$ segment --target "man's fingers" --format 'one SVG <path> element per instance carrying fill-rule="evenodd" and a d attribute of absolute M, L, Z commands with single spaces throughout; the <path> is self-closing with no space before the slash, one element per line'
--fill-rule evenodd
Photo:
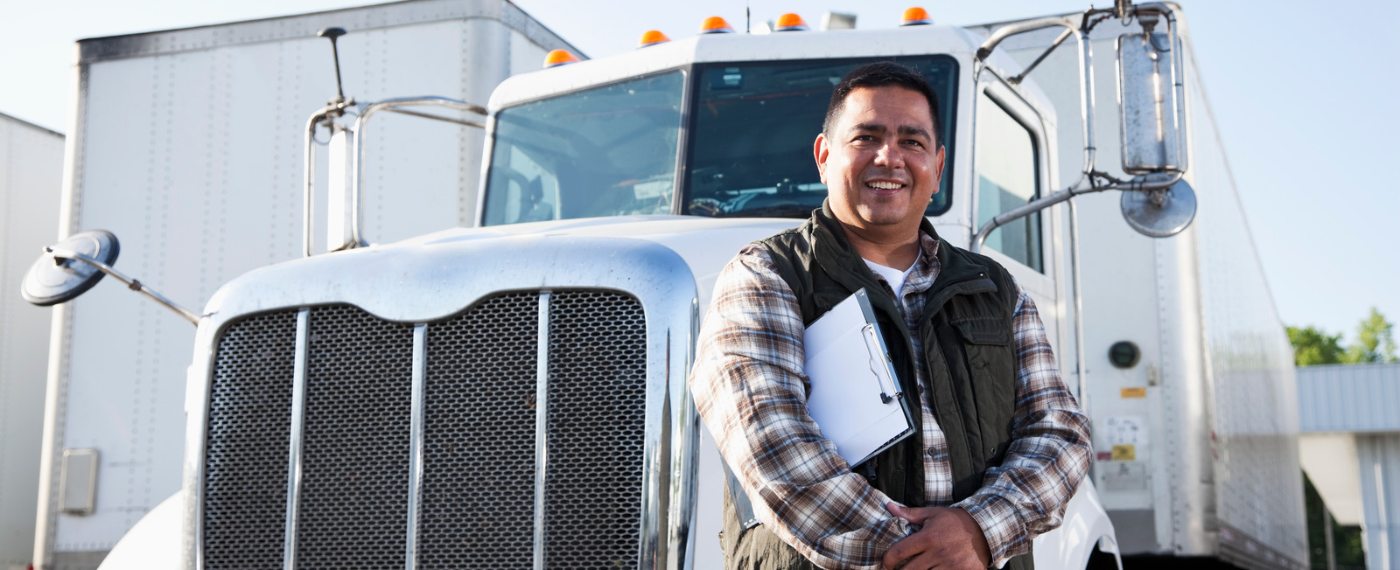
<path fill-rule="evenodd" d="M 920 532 L 908 536 L 896 542 L 885 554 L 882 559 L 882 567 L 886 570 L 895 570 L 900 568 L 910 561 L 910 559 L 919 560 L 923 557 L 929 556 L 929 536 L 925 533 Z M 932 563 L 926 563 L 922 566 L 916 565 L 906 567 L 922 569 L 930 567 Z"/>
<path fill-rule="evenodd" d="M 931 550 L 923 550 L 901 560 L 890 566 L 888 562 L 884 567 L 888 570 L 927 570 L 935 568 L 939 562 Z"/>
<path fill-rule="evenodd" d="M 906 559 L 921 551 L 916 534 L 897 541 L 885 554 L 882 559 L 882 568 L 885 570 L 895 570 L 900 567 L 901 563 Z"/>
<path fill-rule="evenodd" d="M 903 506 L 893 502 L 886 503 L 887 510 L 892 514 L 912 524 L 921 525 L 931 516 L 936 512 L 934 508 L 928 507 L 920 507 L 912 508 Z"/>

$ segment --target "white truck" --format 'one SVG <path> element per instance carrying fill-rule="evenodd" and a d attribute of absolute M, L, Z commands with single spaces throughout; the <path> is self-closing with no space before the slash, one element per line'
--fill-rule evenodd
<path fill-rule="evenodd" d="M 315 256 L 311 223 L 303 227 L 306 258 L 257 269 L 223 284 L 193 320 L 198 326 L 187 384 L 183 491 L 146 517 L 108 557 L 106 568 L 146 565 L 159 550 L 186 569 L 363 567 L 718 568 L 722 469 L 713 442 L 698 421 L 685 384 L 695 336 L 719 270 L 743 244 L 799 223 L 826 195 L 809 153 L 834 83 L 860 63 L 892 59 L 920 70 L 939 94 L 949 166 L 926 215 L 946 240 L 993 255 L 1036 298 L 1063 371 L 1092 416 L 1100 462 L 1071 502 L 1064 526 L 1035 540 L 1037 567 L 1068 568 L 1129 563 L 1224 562 L 1248 568 L 1300 568 L 1306 552 L 1290 361 L 1199 83 L 1180 6 L 1121 2 L 1113 8 L 971 28 L 913 25 L 896 29 L 707 34 L 510 78 L 495 89 L 486 108 L 486 146 L 473 228 L 451 229 L 385 245 L 371 245 L 363 234 L 361 135 L 373 105 L 354 106 L 341 95 L 307 121 L 306 199 L 317 191 L 314 137 L 330 134 L 326 252 Z M 69 271 L 73 286 L 116 271 L 102 264 L 103 234 L 80 234 L 52 249 L 34 271 Z M 464 102 L 422 97 L 381 102 L 381 110 L 419 104 L 462 110 Z"/>

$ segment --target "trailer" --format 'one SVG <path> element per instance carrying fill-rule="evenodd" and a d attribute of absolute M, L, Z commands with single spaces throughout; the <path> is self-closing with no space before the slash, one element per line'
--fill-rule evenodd
<path fill-rule="evenodd" d="M 1244 568 L 1306 568 L 1308 548 L 1298 447 L 1299 420 L 1293 351 L 1273 301 L 1216 126 L 1185 18 L 1178 17 L 1187 82 L 1185 103 L 1190 165 L 1184 177 L 1198 190 L 1199 213 L 1191 227 L 1171 239 L 1150 239 L 1120 222 L 1120 195 L 1088 195 L 1078 199 L 1087 385 L 1085 403 L 1090 412 L 1098 461 L 1092 475 L 1117 532 L 1127 565 L 1184 558 L 1220 560 Z M 1033 75 L 1061 109 L 1077 99 L 1073 87 L 1046 81 L 1041 77 L 1072 74 L 1078 63 L 1071 52 L 1062 49 L 1041 61 Z M 1056 29 L 1009 38 L 1001 49 L 1027 66 L 1057 40 Z M 1061 113 L 1060 171 L 1076 171 L 1083 125 L 1077 113 Z M 1099 107 L 1097 148 L 1101 157 L 1121 157 L 1118 110 L 1106 105 Z M 1099 79 L 1098 101 L 1117 101 L 1121 70 L 1114 58 L 1095 58 L 1093 72 Z M 1088 36 L 1095 54 L 1118 52 L 1122 27 L 1110 21 Z M 973 28 L 984 35 L 1019 22 L 1008 22 Z"/>
<path fill-rule="evenodd" d="M 112 231 L 124 240 L 119 264 L 169 296 L 199 307 L 226 281 L 249 270 L 299 257 L 303 251 L 303 146 L 308 112 L 336 93 L 337 71 L 349 91 L 366 101 L 426 93 L 471 101 L 485 101 L 497 84 L 513 74 L 536 69 L 547 50 L 572 47 L 507 0 L 420 0 L 285 17 L 78 41 L 62 221 L 63 236 L 94 227 Z M 193 349 L 190 325 L 147 300 L 136 301 L 115 288 L 99 287 L 90 295 L 55 310 L 36 540 L 30 546 L 37 564 L 52 568 L 94 568 L 134 523 L 181 487 L 187 356 Z M 479 129 L 385 113 L 366 136 L 365 234 L 376 240 L 399 240 L 426 231 L 471 224 L 484 134 Z M 336 70 L 330 48 L 316 32 L 332 25 L 351 31 L 340 43 L 343 68 Z M 89 494 L 64 503 L 60 483 L 85 477 L 95 482 Z M 314 204 L 315 225 L 325 227 L 326 200 Z M 452 112 L 454 120 L 482 120 L 471 112 Z M 323 164 L 319 180 L 331 177 Z"/>
<path fill-rule="evenodd" d="M 24 568 L 31 562 L 43 419 L 43 407 L 51 310 L 29 305 L 20 296 L 21 282 L 34 254 L 58 236 L 57 222 L 63 169 L 64 138 L 61 133 L 0 113 L 0 568 Z"/>
<path fill-rule="evenodd" d="M 1063 527 L 1035 539 L 1038 568 L 1118 567 L 1119 551 L 1141 555 L 1127 562 L 1221 562 L 1249 568 L 1297 568 L 1305 556 L 1294 386 L 1277 364 L 1288 356 L 1195 68 L 1182 9 L 1174 4 L 1120 2 L 1112 8 L 969 28 L 913 24 L 899 29 L 805 31 L 806 25 L 775 26 L 770 34 L 736 34 L 722 21 L 706 21 L 706 33 L 591 62 L 551 53 L 548 69 L 504 80 L 489 99 L 478 195 L 468 225 L 386 244 L 396 236 L 372 234 L 367 169 L 376 159 L 358 149 L 372 105 L 357 106 L 339 91 L 306 121 L 304 202 L 328 196 L 325 230 L 301 223 L 302 258 L 252 270 L 223 284 L 191 319 L 198 324 L 186 383 L 183 492 L 149 515 L 114 551 L 109 568 L 135 567 L 154 551 L 188 569 L 327 566 L 720 568 L 721 459 L 694 411 L 685 381 L 697 332 L 719 270 L 742 245 L 800 223 L 825 195 L 809 153 L 834 83 L 861 63 L 891 59 L 918 69 L 938 93 L 949 166 L 927 215 L 941 237 L 999 260 L 1035 299 L 1065 378 L 1089 410 L 1100 460 L 1070 503 Z M 420 97 L 380 102 L 436 118 L 467 103 Z M 59 247 L 35 267 L 65 259 L 98 267 L 101 261 Z M 317 160 L 315 137 L 330 140 L 327 167 Z"/>

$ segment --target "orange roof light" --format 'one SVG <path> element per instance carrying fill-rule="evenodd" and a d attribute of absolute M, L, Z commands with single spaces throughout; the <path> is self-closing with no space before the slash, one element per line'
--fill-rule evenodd
<path fill-rule="evenodd" d="M 576 56 L 567 50 L 560 49 L 556 49 L 551 51 L 546 55 L 543 67 L 546 69 L 580 61 Z"/>
<path fill-rule="evenodd" d="M 810 30 L 801 17 L 793 13 L 785 13 L 778 17 L 773 30 L 779 32 L 796 31 L 805 31 Z"/>
<path fill-rule="evenodd" d="M 901 25 L 902 26 L 932 25 L 933 21 L 929 16 L 927 12 L 924 8 L 916 6 L 906 9 L 903 14 Z"/>
<path fill-rule="evenodd" d="M 716 16 L 705 18 L 703 22 L 699 33 L 704 34 L 729 33 L 734 33 L 735 31 L 723 18 Z"/>
<path fill-rule="evenodd" d="M 669 37 L 657 30 L 650 30 L 643 34 L 639 42 L 639 48 L 643 47 L 647 47 L 670 41 Z"/>

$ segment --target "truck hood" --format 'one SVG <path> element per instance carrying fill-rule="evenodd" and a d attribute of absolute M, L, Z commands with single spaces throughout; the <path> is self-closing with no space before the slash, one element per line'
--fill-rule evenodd
<path fill-rule="evenodd" d="M 225 284 L 211 298 L 204 311 L 205 320 L 224 322 L 231 316 L 302 305 L 350 302 L 386 320 L 421 322 L 445 317 L 460 311 L 502 274 L 523 274 L 554 274 L 608 264 L 624 279 L 649 279 L 655 273 L 690 271 L 700 306 L 706 308 L 718 273 L 744 244 L 798 225 L 802 220 L 763 218 L 718 219 L 688 216 L 636 216 L 553 221 L 482 228 L 460 228 L 442 231 L 395 243 L 337 252 L 285 262 L 251 271 Z"/>

